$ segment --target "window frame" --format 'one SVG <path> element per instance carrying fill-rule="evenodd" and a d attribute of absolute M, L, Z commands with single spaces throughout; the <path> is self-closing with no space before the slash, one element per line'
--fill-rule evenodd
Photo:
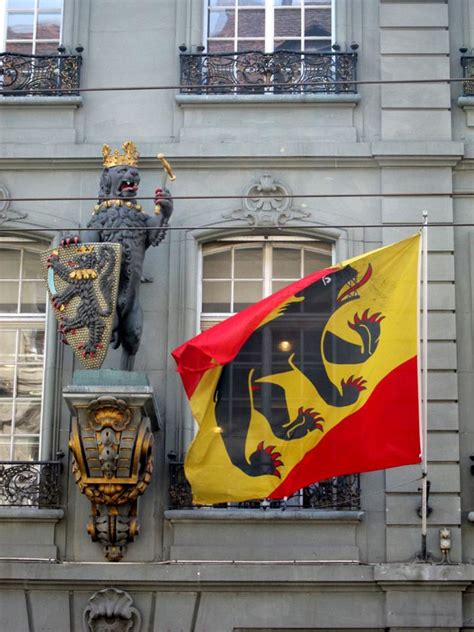
<path fill-rule="evenodd" d="M 270 54 L 275 52 L 274 42 L 275 38 L 275 10 L 290 9 L 299 7 L 276 6 L 273 4 L 274 0 L 264 0 L 264 6 L 259 5 L 238 7 L 237 0 L 235 0 L 234 10 L 261 9 L 265 11 L 265 32 L 263 40 L 264 44 L 264 49 L 262 52 Z M 203 40 L 204 52 L 209 54 L 208 47 L 209 37 L 209 22 L 210 0 L 203 0 L 203 24 L 202 31 L 204 35 Z M 327 4 L 330 5 L 331 15 L 331 46 L 335 43 L 336 39 L 337 0 L 327 0 Z M 262 38 L 256 37 L 239 39 L 238 34 L 238 22 L 236 20 L 234 36 L 232 39 L 234 44 L 232 52 L 238 52 L 238 41 L 254 41 Z M 301 30 L 299 38 L 295 37 L 295 40 L 299 39 L 302 44 L 301 49 L 304 53 L 304 42 L 306 39 L 315 41 L 328 39 L 329 38 L 316 36 L 310 37 L 305 37 L 302 23 Z M 301 9 L 319 8 L 317 5 L 305 7 L 304 0 L 302 0 Z M 231 38 L 214 38 L 217 40 L 231 41 Z M 233 8 L 230 6 L 221 8 L 224 10 Z M 248 50 L 254 50 L 251 46 Z M 232 54 L 230 52 L 221 54 Z M 309 53 L 315 51 L 306 51 Z M 302 14 L 302 22 L 304 18 Z"/>
<path fill-rule="evenodd" d="M 31 43 L 32 47 L 32 52 L 27 55 L 45 54 L 50 55 L 58 53 L 36 53 L 37 44 L 53 44 L 57 42 L 57 47 L 61 46 L 63 41 L 64 33 L 65 0 L 62 0 L 62 6 L 60 10 L 50 9 L 40 9 L 39 4 L 40 0 L 33 0 L 34 6 L 32 9 L 9 9 L 8 4 L 9 0 L 0 0 L 0 52 L 12 52 L 7 50 L 7 40 L 8 14 L 12 13 L 29 14 L 33 13 L 33 34 L 31 39 L 16 40 L 12 43 Z M 60 15 L 60 23 L 59 36 L 58 40 L 54 39 L 47 39 L 43 38 L 38 40 L 36 36 L 37 32 L 37 23 L 38 15 L 43 13 Z"/>
<path fill-rule="evenodd" d="M 46 383 L 45 374 L 48 343 L 48 329 L 47 325 L 49 304 L 45 287 L 44 286 L 45 306 L 45 311 L 41 313 L 27 312 L 23 313 L 19 311 L 22 291 L 24 250 L 38 254 L 38 264 L 40 252 L 48 247 L 47 242 L 27 238 L 20 234 L 10 235 L 3 234 L 0 230 L 0 248 L 7 250 L 20 251 L 21 255 L 20 266 L 18 278 L 18 303 L 16 312 L 0 312 L 0 328 L 15 331 L 31 328 L 44 332 L 43 355 L 41 366 L 42 376 L 40 394 L 31 399 L 40 403 L 39 426 L 38 433 L 24 433 L 20 435 L 28 439 L 37 438 L 37 445 L 38 457 L 29 460 L 36 461 L 41 458 L 43 447 L 45 427 L 44 419 L 45 413 Z M 12 413 L 18 399 L 17 387 L 18 371 L 19 334 L 17 332 L 15 341 L 14 376 L 13 391 L 11 397 L 5 397 L 6 401 L 11 399 L 12 407 Z M 10 438 L 9 461 L 15 462 L 26 459 L 13 459 L 15 440 L 15 426 L 12 422 Z M 27 362 L 22 366 L 28 366 Z"/>
<path fill-rule="evenodd" d="M 196 318 L 196 332 L 202 331 L 202 322 L 210 323 L 205 329 L 214 325 L 237 313 L 236 311 L 222 312 L 206 312 L 202 311 L 203 301 L 203 271 L 205 248 L 213 244 L 212 252 L 217 252 L 241 243 L 243 247 L 248 244 L 263 244 L 262 284 L 263 288 L 262 295 L 258 300 L 268 297 L 275 291 L 272 287 L 273 282 L 285 281 L 289 284 L 295 282 L 293 278 L 284 279 L 280 277 L 274 278 L 273 272 L 272 249 L 276 244 L 286 245 L 300 251 L 304 248 L 310 248 L 313 243 L 313 251 L 317 251 L 318 243 L 328 244 L 330 248 L 330 265 L 334 264 L 336 257 L 336 245 L 334 241 L 317 237 L 309 237 L 290 235 L 284 236 L 239 236 L 225 237 L 200 243 L 199 248 L 198 283 Z M 300 278 L 304 277 L 304 259 L 301 260 Z M 232 285 L 236 282 L 232 270 L 229 281 Z M 321 254 L 327 254 L 321 249 Z M 233 306 L 233 300 L 230 305 Z"/>

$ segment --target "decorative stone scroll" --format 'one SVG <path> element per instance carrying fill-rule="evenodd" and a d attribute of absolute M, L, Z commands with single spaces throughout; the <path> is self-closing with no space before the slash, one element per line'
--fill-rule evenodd
<path fill-rule="evenodd" d="M 127 592 L 114 588 L 108 588 L 97 592 L 89 599 L 83 615 L 83 626 L 84 632 L 141 632 L 142 617 L 139 611 L 133 605 L 133 600 Z"/>
<path fill-rule="evenodd" d="M 251 226 L 282 226 L 293 220 L 308 217 L 310 213 L 301 209 L 293 208 L 293 201 L 289 187 L 277 180 L 270 174 L 264 174 L 257 178 L 245 189 L 242 201 L 242 208 L 223 216 L 227 219 L 243 219 Z"/>

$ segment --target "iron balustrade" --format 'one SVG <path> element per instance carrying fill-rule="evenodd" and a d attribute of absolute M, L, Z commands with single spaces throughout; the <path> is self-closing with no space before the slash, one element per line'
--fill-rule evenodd
<path fill-rule="evenodd" d="M 283 500 L 271 500 L 267 499 L 212 505 L 216 508 L 243 509 L 291 508 L 335 510 L 360 510 L 360 474 L 351 475 L 335 477 L 318 483 L 313 484 L 300 490 L 290 497 Z M 184 474 L 184 464 L 180 462 L 169 462 L 170 483 L 169 490 L 169 509 L 189 509 L 193 507 L 191 488 Z"/>
<path fill-rule="evenodd" d="M 54 461 L 0 461 L 0 506 L 24 506 L 40 508 L 58 508 L 60 501 L 60 477 L 62 469 L 62 462 L 59 458 Z"/>
<path fill-rule="evenodd" d="M 462 55 L 461 58 L 461 63 L 463 70 L 463 77 L 467 80 L 463 82 L 463 96 L 474 96 L 474 56 L 470 55 Z"/>
<path fill-rule="evenodd" d="M 314 53 L 280 50 L 273 53 L 264 53 L 257 51 L 251 51 L 231 53 L 184 53 L 180 54 L 181 74 L 181 93 L 194 94 L 293 94 L 310 93 L 335 94 L 356 92 L 356 85 L 352 82 L 356 81 L 357 52 L 324 52 Z"/>
<path fill-rule="evenodd" d="M 80 83 L 80 72 L 82 61 L 82 56 L 65 54 L 53 55 L 25 55 L 17 53 L 4 52 L 0 54 L 0 96 L 29 96 L 33 95 L 46 96 L 66 96 L 77 95 Z"/>

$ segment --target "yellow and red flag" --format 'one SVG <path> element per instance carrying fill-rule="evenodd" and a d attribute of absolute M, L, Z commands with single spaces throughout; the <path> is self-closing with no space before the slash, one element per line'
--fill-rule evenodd
<path fill-rule="evenodd" d="M 173 352 L 199 430 L 188 452 L 184 471 L 192 487 L 194 503 L 207 504 L 289 496 L 302 487 L 335 476 L 417 463 L 420 458 L 418 363 L 418 301 L 420 236 L 415 236 L 311 274 L 196 336 Z"/>

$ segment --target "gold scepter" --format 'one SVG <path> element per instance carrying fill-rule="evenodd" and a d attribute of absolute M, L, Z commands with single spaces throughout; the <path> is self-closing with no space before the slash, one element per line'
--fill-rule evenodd
<path fill-rule="evenodd" d="M 171 183 L 177 179 L 174 173 L 170 164 L 163 153 L 157 155 L 158 160 L 160 161 L 163 168 L 162 186 L 160 187 L 164 190 L 166 186 L 168 179 Z M 155 214 L 159 215 L 161 212 L 161 205 L 156 203 L 155 208 Z"/>

